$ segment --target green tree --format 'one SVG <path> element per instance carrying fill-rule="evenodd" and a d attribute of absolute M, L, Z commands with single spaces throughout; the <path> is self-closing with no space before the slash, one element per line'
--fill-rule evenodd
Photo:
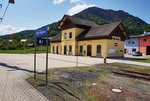
<path fill-rule="evenodd" d="M 19 49 L 24 49 L 24 43 L 20 42 L 19 42 L 16 44 L 16 48 Z"/>
<path fill-rule="evenodd" d="M 15 43 L 9 42 L 7 45 L 5 50 L 15 50 L 16 48 L 16 44 Z"/>
<path fill-rule="evenodd" d="M 31 48 L 27 46 L 29 45 L 27 44 L 34 44 L 34 39 L 33 38 L 31 39 L 27 39 L 27 40 L 24 45 L 25 48 Z"/>
<path fill-rule="evenodd" d="M 0 38 L 0 42 L 4 40 Z"/>
<path fill-rule="evenodd" d="M 4 41 L 1 41 L 1 46 L 0 46 L 2 50 L 7 50 L 8 48 L 8 44 L 10 43 L 6 40 L 2 40 Z"/>
<path fill-rule="evenodd" d="M 15 33 L 10 36 L 10 38 L 14 41 L 12 42 L 16 43 L 20 42 L 21 38 L 21 36 L 17 33 Z"/>

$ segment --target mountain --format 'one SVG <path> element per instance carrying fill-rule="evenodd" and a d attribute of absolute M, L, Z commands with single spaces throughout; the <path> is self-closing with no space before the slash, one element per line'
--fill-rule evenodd
<path fill-rule="evenodd" d="M 34 37 L 34 30 L 23 30 L 25 31 L 18 32 L 22 39 L 24 39 Z M 9 39 L 11 34 L 7 35 L 0 36 L 0 38 L 5 39 Z"/>
<path fill-rule="evenodd" d="M 57 29 L 57 27 L 59 23 L 59 21 L 54 23 L 50 24 L 44 26 L 47 26 L 51 29 L 49 33 L 51 37 L 52 37 L 59 33 L 61 31 Z M 34 38 L 34 34 L 35 30 L 25 30 L 17 33 L 21 36 L 22 39 Z M 9 39 L 11 35 L 11 34 L 7 35 L 0 36 L 0 38 L 5 39 Z M 43 25 L 41 28 L 44 27 Z"/>
<path fill-rule="evenodd" d="M 141 19 L 130 14 L 124 11 L 120 10 L 119 11 L 109 10 L 104 9 L 95 7 L 91 7 L 91 8 L 86 9 L 77 14 L 76 14 L 72 16 L 78 17 L 85 20 L 89 20 L 94 22 L 100 25 L 111 23 L 115 22 L 122 21 L 129 35 L 132 35 L 141 34 L 145 31 L 149 31 L 150 33 L 150 25 Z M 57 29 L 57 25 L 59 24 L 59 21 L 48 25 L 45 25 L 50 27 L 50 30 L 49 35 L 52 37 L 59 33 L 61 31 Z M 34 36 L 34 30 L 27 30 L 25 31 L 19 32 L 20 36 L 23 38 L 33 38 Z M 1 38 L 5 38 L 5 39 L 9 38 L 10 35 L 6 35 L 4 36 L 0 36 Z"/>
<path fill-rule="evenodd" d="M 111 10 L 107 10 L 95 7 L 91 7 L 93 8 L 89 8 L 73 16 L 77 17 L 87 20 L 93 21 L 98 24 L 101 25 L 110 23 L 120 21 L 122 21 L 129 35 L 141 34 L 145 31 L 150 31 L 150 25 L 144 21 L 139 18 L 129 14 L 130 13 L 125 12 L 121 10 L 117 11 Z"/>

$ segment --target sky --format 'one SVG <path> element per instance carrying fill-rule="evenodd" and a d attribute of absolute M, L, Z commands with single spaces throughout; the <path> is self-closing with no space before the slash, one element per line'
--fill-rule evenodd
<path fill-rule="evenodd" d="M 3 20 L 1 24 L 0 25 L 0 35 L 10 34 L 24 30 L 38 29 L 38 28 L 51 23 L 59 21 L 64 15 L 65 14 L 69 15 L 73 15 L 89 7 L 93 7 L 94 6 L 105 9 L 120 10 L 124 10 L 124 11 L 129 13 L 130 14 L 140 18 L 146 22 L 150 24 L 150 0 L 15 0 L 15 4 L 9 4 L 9 7 Z M 1 9 L 0 7 L 0 16 L 1 18 L 3 14 L 6 7 L 8 3 L 8 0 L 0 0 L 0 4 L 4 3 L 3 4 Z"/>

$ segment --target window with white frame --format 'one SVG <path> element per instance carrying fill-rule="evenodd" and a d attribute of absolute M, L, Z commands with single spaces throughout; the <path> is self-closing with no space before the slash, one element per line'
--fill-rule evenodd
<path fill-rule="evenodd" d="M 67 39 L 67 33 L 64 33 L 64 39 Z"/>

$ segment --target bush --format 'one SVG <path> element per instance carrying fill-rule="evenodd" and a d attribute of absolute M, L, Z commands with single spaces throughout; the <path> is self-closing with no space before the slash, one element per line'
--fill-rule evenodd
<path fill-rule="evenodd" d="M 19 49 L 17 50 L 22 49 L 28 48 L 27 47 L 27 46 L 29 43 L 33 43 L 33 40 L 31 39 L 24 43 L 22 42 L 18 42 L 16 41 L 10 42 L 7 40 L 0 39 L 0 50 L 14 50 Z"/>
<path fill-rule="evenodd" d="M 24 49 L 24 43 L 18 42 L 16 45 L 16 49 Z"/>

